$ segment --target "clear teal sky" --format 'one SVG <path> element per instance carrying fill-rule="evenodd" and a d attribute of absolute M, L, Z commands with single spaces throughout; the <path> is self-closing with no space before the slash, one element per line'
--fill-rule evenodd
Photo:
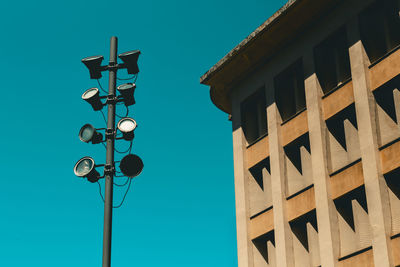
<path fill-rule="evenodd" d="M 208 88 L 199 84 L 199 77 L 285 3 L 285 0 L 210 1 L 93 1 L 6 1 L 0 7 L 0 39 L 1 115 L 0 238 L 0 266 L 80 267 L 101 266 L 103 218 L 103 204 L 96 185 L 74 176 L 72 169 L 77 160 L 86 155 L 94 157 L 97 163 L 104 163 L 105 153 L 103 146 L 80 143 L 77 135 L 81 125 L 91 123 L 96 127 L 105 127 L 100 114 L 92 111 L 89 105 L 80 99 L 83 91 L 97 85 L 80 61 L 83 57 L 100 54 L 109 59 L 109 38 L 115 34 L 119 39 L 119 53 L 139 48 L 142 52 L 139 59 L 140 73 L 137 83 L 136 104 L 130 113 L 138 123 L 133 149 L 143 159 L 145 166 L 143 173 L 134 180 L 123 207 L 114 211 L 113 224 L 112 267 L 136 266 L 145 267 L 237 266 L 231 124 L 225 114 L 211 104 Z M 115 188 L 115 204 L 121 200 L 124 190 Z M 126 144 L 119 141 L 118 148 L 123 150 Z M 121 71 L 118 76 L 127 77 L 126 73 Z M 107 76 L 101 82 L 107 87 Z"/>

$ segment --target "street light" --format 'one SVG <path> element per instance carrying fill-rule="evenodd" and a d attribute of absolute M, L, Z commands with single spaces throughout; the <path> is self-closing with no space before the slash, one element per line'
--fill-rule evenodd
<path fill-rule="evenodd" d="M 99 89 L 94 87 L 85 91 L 82 95 L 82 99 L 88 102 L 92 107 L 95 111 L 101 110 L 103 107 L 103 105 L 100 99 Z"/>
<path fill-rule="evenodd" d="M 131 178 L 135 177 L 140 174 L 143 169 L 144 165 L 143 162 L 139 156 L 133 154 L 129 154 L 123 158 L 120 163 L 120 169 L 122 173 L 126 176 Z"/>
<path fill-rule="evenodd" d="M 90 56 L 92 57 L 88 57 L 81 60 L 89 70 L 91 79 L 99 79 L 102 77 L 101 70 L 101 63 L 103 60 L 103 56 Z"/>
<path fill-rule="evenodd" d="M 74 168 L 74 172 L 76 176 L 81 177 L 86 177 L 89 181 L 93 183 L 97 182 L 100 178 L 100 174 L 96 171 L 95 167 L 95 163 L 92 157 L 83 157 L 75 164 Z"/>
<path fill-rule="evenodd" d="M 136 129 L 137 125 L 136 121 L 131 118 L 127 117 L 126 117 L 124 118 L 123 118 L 118 122 L 117 127 L 123 135 L 123 138 L 128 141 L 132 140 L 134 137 L 134 130 Z"/>
<path fill-rule="evenodd" d="M 95 128 L 90 124 L 86 124 L 80 129 L 79 136 L 81 141 L 94 144 L 104 142 L 106 149 L 106 163 L 98 166 L 104 166 L 104 173 L 102 177 L 95 169 L 96 165 L 91 157 L 84 157 L 75 164 L 74 169 L 74 173 L 80 177 L 86 177 L 91 182 L 96 182 L 101 178 L 105 178 L 104 210 L 103 239 L 103 256 L 102 267 L 110 267 L 111 263 L 111 245 L 112 223 L 113 195 L 113 188 L 115 172 L 116 170 L 114 156 L 114 152 L 125 153 L 115 150 L 115 140 L 120 138 L 116 138 L 116 129 L 115 125 L 116 109 L 117 104 L 123 101 L 126 107 L 135 104 L 134 93 L 136 86 L 134 83 L 128 83 L 118 86 L 119 95 L 117 95 L 116 85 L 117 79 L 117 70 L 126 68 L 129 74 L 137 74 L 139 70 L 137 63 L 140 53 L 139 49 L 120 54 L 119 57 L 124 63 L 118 65 L 117 58 L 117 38 L 112 36 L 110 44 L 110 57 L 107 65 L 102 66 L 103 56 L 95 56 L 82 59 L 82 61 L 89 70 L 91 79 L 98 79 L 102 77 L 102 71 L 109 71 L 108 95 L 104 96 L 100 96 L 99 89 L 94 87 L 89 89 L 83 93 L 82 99 L 86 101 L 92 106 L 95 111 L 102 110 L 103 107 L 107 106 L 107 116 L 103 115 L 107 125 L 105 129 L 105 140 L 103 140 L 103 135 L 97 132 Z M 143 168 L 143 162 L 137 155 L 129 154 L 122 159 L 120 165 L 121 172 L 126 176 L 131 178 L 140 174 Z M 123 135 L 123 139 L 130 141 L 134 138 L 134 131 L 136 127 L 136 122 L 130 118 L 122 118 L 118 124 L 118 128 Z M 105 99 L 103 104 L 101 99 Z"/>
<path fill-rule="evenodd" d="M 97 144 L 102 142 L 103 140 L 103 136 L 101 133 L 97 132 L 95 128 L 90 124 L 86 124 L 80 129 L 79 134 L 79 136 L 80 140 L 87 143 L 92 142 L 92 144 Z"/>
<path fill-rule="evenodd" d="M 134 83 L 126 83 L 117 87 L 117 89 L 120 93 L 123 98 L 123 101 L 126 106 L 129 106 L 135 104 L 134 93 L 136 86 Z"/>
<path fill-rule="evenodd" d="M 117 56 L 125 63 L 127 70 L 128 74 L 136 74 L 140 71 L 139 70 L 137 63 L 140 52 L 139 50 L 132 50 L 134 51 L 129 51 L 121 54 Z"/>

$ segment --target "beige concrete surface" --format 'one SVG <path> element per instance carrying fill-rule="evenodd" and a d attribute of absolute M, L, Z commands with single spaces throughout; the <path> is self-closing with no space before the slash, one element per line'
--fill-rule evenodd
<path fill-rule="evenodd" d="M 385 174 L 395 169 L 400 167 L 400 142 L 396 142 L 390 146 L 380 151 L 380 159 L 382 167 L 382 173 Z"/>
<path fill-rule="evenodd" d="M 287 212 L 288 220 L 291 221 L 308 212 L 314 209 L 315 209 L 315 196 L 314 187 L 312 187 L 307 190 L 296 196 L 286 201 Z"/>
<path fill-rule="evenodd" d="M 320 264 L 328 267 L 337 266 L 339 254 L 339 235 L 338 220 L 335 207 L 332 198 L 330 178 L 328 174 L 328 167 L 327 140 L 327 132 L 326 125 L 323 119 L 323 108 L 324 104 L 321 99 L 323 94 L 316 73 L 305 79 L 306 100 L 308 113 L 308 119 L 310 143 L 312 163 L 314 190 L 314 199 L 316 210 L 317 219 L 319 244 L 318 250 L 319 254 Z M 313 251 L 313 262 L 315 262 L 316 252 Z M 315 246 L 311 248 L 315 251 Z"/>
<path fill-rule="evenodd" d="M 254 144 L 247 148 L 246 152 L 247 154 L 247 168 L 250 168 L 265 159 L 269 156 L 269 151 L 268 136 L 266 136 Z"/>
<path fill-rule="evenodd" d="M 333 200 L 363 185 L 364 185 L 363 171 L 361 162 L 359 162 L 353 165 L 339 173 L 335 175 L 331 176 L 330 180 L 331 188 L 331 196 Z"/>
<path fill-rule="evenodd" d="M 388 57 L 387 57 L 375 65 L 371 67 L 370 72 L 371 85 L 370 89 L 373 90 L 377 89 L 380 86 L 384 84 L 391 79 L 399 74 L 400 74 L 400 50 L 397 50 Z"/>
<path fill-rule="evenodd" d="M 305 110 L 299 114 L 295 117 L 288 121 L 283 124 L 281 132 L 282 136 L 282 145 L 285 146 L 297 138 L 304 134 L 308 132 L 307 110 Z"/>
<path fill-rule="evenodd" d="M 292 235 L 288 220 L 286 208 L 286 196 L 285 191 L 286 185 L 286 181 L 284 169 L 284 153 L 281 138 L 281 119 L 275 103 L 267 107 L 267 111 L 269 134 L 269 144 L 272 186 L 272 199 L 274 210 L 274 219 L 275 239 L 276 245 L 275 249 L 276 253 L 276 260 L 277 266 L 281 266 L 294 267 L 294 259 L 293 250 Z"/>
<path fill-rule="evenodd" d="M 249 202 L 247 193 L 248 191 L 248 184 L 246 176 L 247 171 L 245 168 L 245 160 L 243 157 L 245 149 L 244 135 L 241 128 L 239 128 L 233 131 L 233 151 L 235 166 L 234 164 L 235 187 L 236 215 L 237 239 L 238 263 L 238 267 L 253 267 L 252 242 L 248 239 L 249 229 Z"/>
<path fill-rule="evenodd" d="M 273 230 L 274 228 L 274 214 L 273 209 L 271 209 L 267 211 L 250 220 L 250 239 L 254 239 Z"/>
<path fill-rule="evenodd" d="M 375 101 L 371 91 L 371 86 L 368 67 L 369 61 L 361 41 L 358 41 L 350 47 L 349 52 L 354 94 L 361 154 L 364 178 L 366 196 L 368 204 L 369 216 L 373 234 L 373 240 L 372 240 L 374 260 L 376 266 L 393 266 L 393 260 L 390 239 L 391 225 L 390 214 L 389 197 L 385 181 L 382 175 L 378 149 L 378 142 L 376 134 L 376 124 Z"/>
<path fill-rule="evenodd" d="M 368 267 L 381 266 L 379 265 L 374 265 L 374 262 L 372 250 L 368 250 L 368 251 L 362 253 L 355 256 L 339 262 L 339 266 L 342 267 Z"/>
<path fill-rule="evenodd" d="M 322 100 L 322 104 L 323 116 L 324 120 L 326 120 L 345 108 L 354 102 L 353 88 L 353 84 L 351 80 L 345 84 L 340 88 L 335 91 L 324 98 Z M 340 101 L 337 100 L 340 99 Z"/>

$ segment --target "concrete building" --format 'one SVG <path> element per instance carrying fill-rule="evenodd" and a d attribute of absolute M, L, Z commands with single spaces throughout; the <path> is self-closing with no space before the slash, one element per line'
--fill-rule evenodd
<path fill-rule="evenodd" d="M 210 86 L 211 99 L 218 108 L 232 116 L 238 257 L 239 267 L 292 266 L 400 266 L 400 48 L 399 0 L 291 0 L 201 77 L 201 83 Z"/>

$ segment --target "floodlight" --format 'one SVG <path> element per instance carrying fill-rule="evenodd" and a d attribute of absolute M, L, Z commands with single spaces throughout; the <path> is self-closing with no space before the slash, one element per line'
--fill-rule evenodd
<path fill-rule="evenodd" d="M 86 177 L 89 181 L 93 183 L 98 181 L 100 178 L 100 173 L 96 171 L 95 167 L 95 163 L 92 157 L 83 157 L 75 164 L 74 168 L 74 172 L 76 176 L 81 177 Z"/>
<path fill-rule="evenodd" d="M 120 93 L 123 98 L 124 103 L 127 107 L 128 106 L 135 104 L 134 93 L 136 86 L 134 83 L 126 83 L 117 87 L 117 89 Z"/>
<path fill-rule="evenodd" d="M 132 178 L 140 174 L 144 167 L 143 162 L 140 158 L 139 156 L 133 154 L 129 154 L 123 158 L 120 163 L 120 169 L 123 174 L 128 177 Z"/>
<path fill-rule="evenodd" d="M 137 63 L 140 52 L 139 50 L 132 50 L 134 51 L 130 51 L 120 54 L 118 57 L 125 63 L 127 70 L 128 74 L 136 74 L 140 71 L 139 70 Z"/>
<path fill-rule="evenodd" d="M 87 143 L 92 142 L 92 144 L 96 144 L 101 143 L 103 139 L 103 135 L 101 133 L 97 132 L 95 128 L 90 124 L 86 124 L 80 129 L 79 134 L 79 136 L 80 140 Z"/>
<path fill-rule="evenodd" d="M 99 89 L 94 87 L 85 91 L 82 95 L 82 99 L 88 102 L 92 106 L 95 111 L 101 110 L 103 107 L 103 105 L 100 99 Z"/>
<path fill-rule="evenodd" d="M 103 59 L 103 56 L 90 56 L 92 57 L 88 57 L 81 60 L 86 66 L 89 70 L 91 79 L 98 79 L 102 77 L 101 70 L 101 63 Z"/>
<path fill-rule="evenodd" d="M 123 138 L 128 141 L 132 140 L 134 137 L 134 131 L 137 126 L 137 125 L 136 121 L 131 118 L 127 117 L 123 118 L 118 122 L 117 127 L 122 133 L 123 134 Z"/>

